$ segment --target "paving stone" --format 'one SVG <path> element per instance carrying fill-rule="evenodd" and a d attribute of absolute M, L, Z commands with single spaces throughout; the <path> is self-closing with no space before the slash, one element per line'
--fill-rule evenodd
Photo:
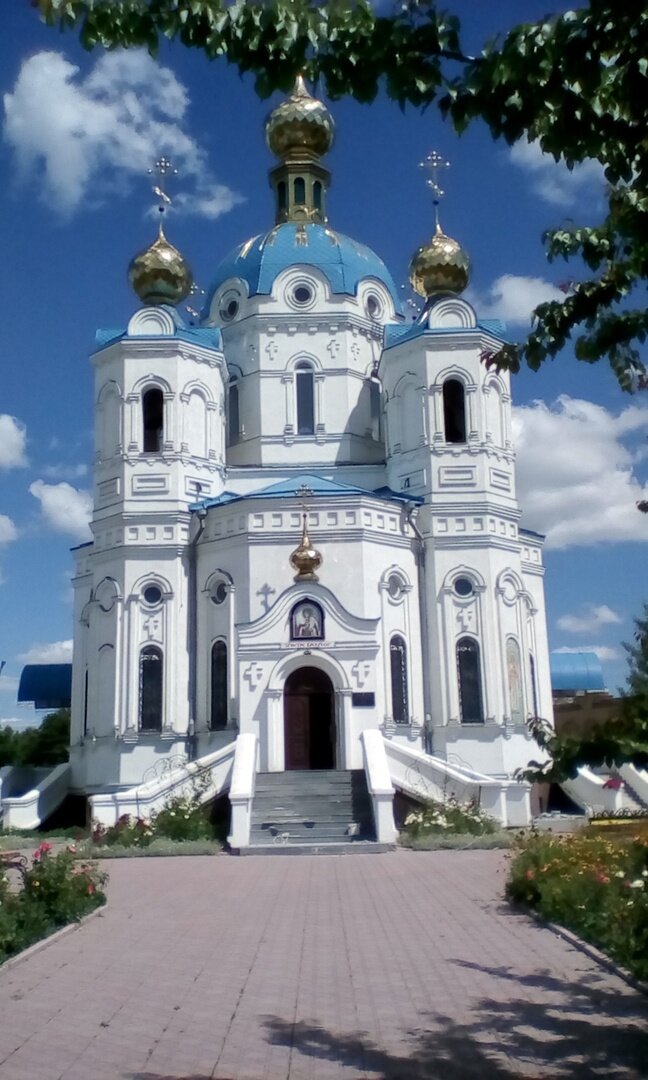
<path fill-rule="evenodd" d="M 502 899 L 504 859 L 496 852 L 395 852 L 390 854 L 330 857 L 136 859 L 110 862 L 109 905 L 102 914 L 11 969 L 0 971 L 0 1080 L 351 1080 L 401 1080 L 602 1077 L 636 1078 L 648 1075 L 648 1001 L 553 933 L 510 910 Z"/>

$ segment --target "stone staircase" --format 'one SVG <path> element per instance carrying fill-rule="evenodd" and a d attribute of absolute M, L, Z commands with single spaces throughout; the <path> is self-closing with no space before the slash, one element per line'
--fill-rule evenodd
<path fill-rule="evenodd" d="M 257 774 L 249 848 L 241 849 L 241 854 L 299 854 L 341 854 L 349 852 L 390 850 L 390 845 L 376 844 L 371 801 L 367 788 L 364 771 L 318 770 L 292 771 Z"/>

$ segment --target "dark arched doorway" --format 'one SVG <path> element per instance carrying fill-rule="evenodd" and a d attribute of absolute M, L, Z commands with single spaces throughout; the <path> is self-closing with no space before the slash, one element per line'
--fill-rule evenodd
<path fill-rule="evenodd" d="M 310 769 L 335 769 L 335 753 L 336 735 L 333 704 L 334 693 L 331 681 L 325 673 L 315 667 L 300 667 L 286 679 L 284 693 L 285 770 Z"/>

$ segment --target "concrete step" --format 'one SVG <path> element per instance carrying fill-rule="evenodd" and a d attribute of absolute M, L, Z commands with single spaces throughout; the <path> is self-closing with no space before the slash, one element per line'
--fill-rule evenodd
<path fill-rule="evenodd" d="M 232 851 L 232 854 L 244 856 L 255 855 L 265 856 L 270 855 L 288 855 L 292 856 L 309 855 L 335 855 L 382 854 L 395 850 L 395 845 L 377 843 L 373 841 L 360 840 L 351 842 L 269 844 L 258 844 Z"/>

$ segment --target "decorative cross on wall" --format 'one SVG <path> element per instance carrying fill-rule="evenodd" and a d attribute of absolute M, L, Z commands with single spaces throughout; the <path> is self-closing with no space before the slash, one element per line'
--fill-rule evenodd
<path fill-rule="evenodd" d="M 267 583 L 263 583 L 265 584 L 257 591 L 256 595 L 262 597 L 263 610 L 265 614 L 270 610 L 270 596 L 276 593 L 276 590 Z"/>

